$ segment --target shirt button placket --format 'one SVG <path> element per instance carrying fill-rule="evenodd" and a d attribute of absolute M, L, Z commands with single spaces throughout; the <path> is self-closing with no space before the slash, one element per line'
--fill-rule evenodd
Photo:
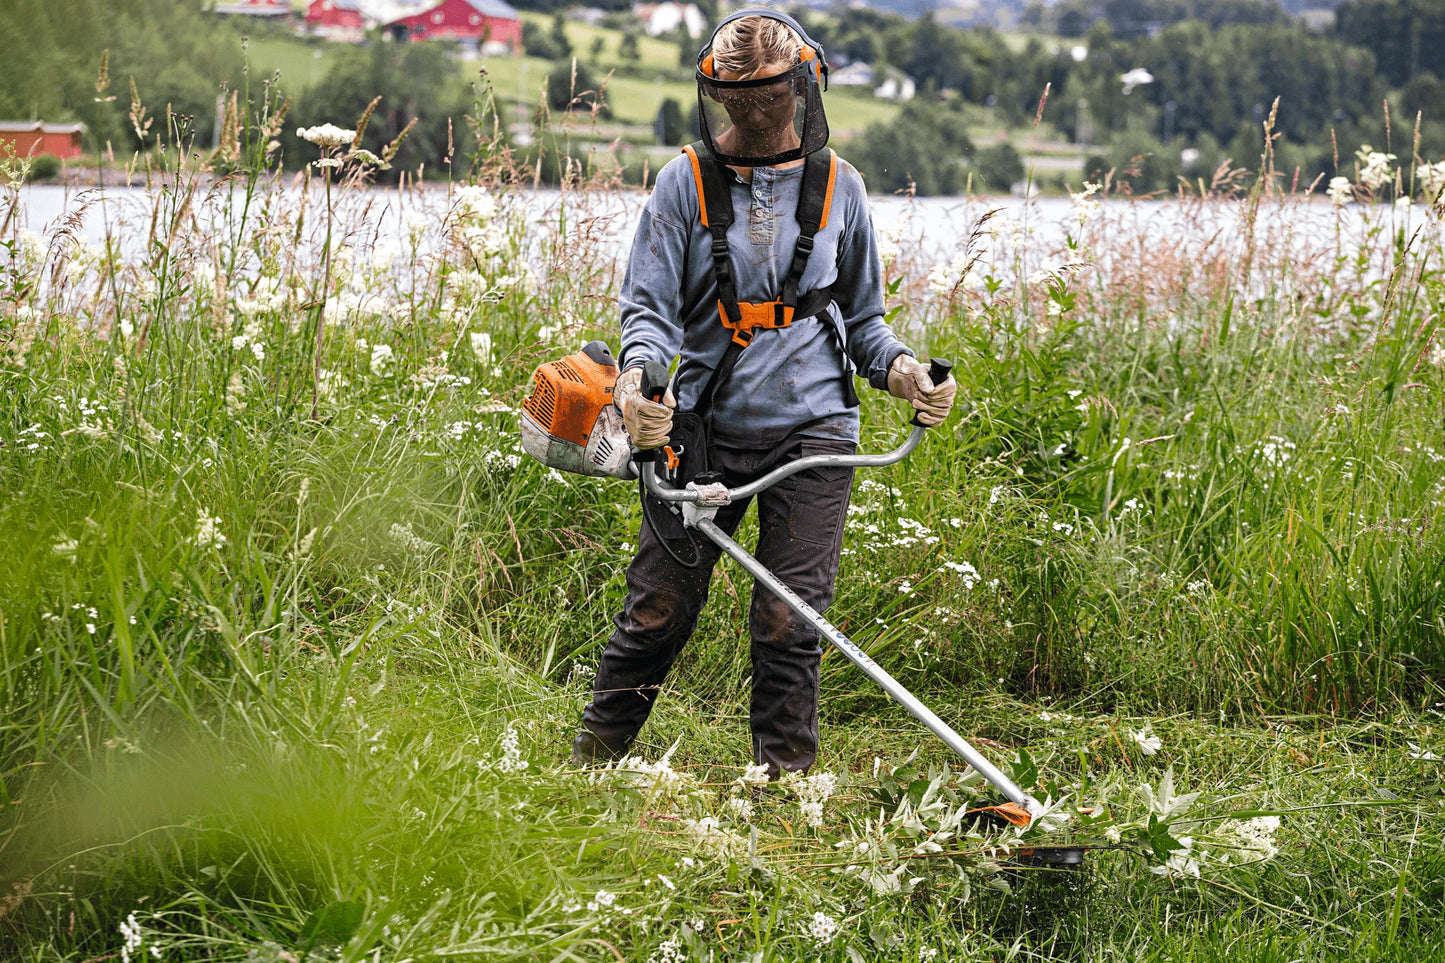
<path fill-rule="evenodd" d="M 760 171 L 755 170 L 751 188 L 751 203 L 749 221 L 749 239 L 752 244 L 772 246 L 773 238 L 774 219 L 773 214 L 773 192 L 770 180 L 765 176 L 759 176 Z"/>

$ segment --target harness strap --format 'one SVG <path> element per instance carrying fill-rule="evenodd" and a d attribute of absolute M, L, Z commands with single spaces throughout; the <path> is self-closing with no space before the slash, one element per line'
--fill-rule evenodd
<path fill-rule="evenodd" d="M 786 328 L 796 319 L 811 317 L 823 313 L 831 302 L 832 286 L 816 289 L 799 301 L 798 289 L 814 246 L 816 233 L 827 225 L 837 176 L 837 155 L 830 149 L 807 155 L 797 211 L 800 231 L 780 298 L 767 302 L 738 302 L 727 233 L 734 221 L 729 169 L 710 155 L 701 140 L 682 148 L 692 166 L 699 204 L 700 221 L 710 235 L 715 277 L 718 285 L 719 321 L 734 334 L 700 397 L 695 410 L 706 415 L 718 388 L 730 375 L 742 351 L 751 343 L 756 330 Z M 859 402 L 848 369 L 842 333 L 829 324 L 844 360 L 844 399 L 850 408 Z"/>

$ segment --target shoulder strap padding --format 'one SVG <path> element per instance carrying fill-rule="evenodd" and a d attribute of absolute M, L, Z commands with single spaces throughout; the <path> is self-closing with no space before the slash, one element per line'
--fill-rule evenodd
<path fill-rule="evenodd" d="M 808 154 L 797 214 L 797 219 L 810 234 L 826 227 L 830 214 L 837 173 L 837 155 L 831 148 Z"/>
<path fill-rule="evenodd" d="M 724 234 L 733 221 L 733 215 L 730 191 L 730 171 L 708 153 L 702 141 L 698 141 L 683 148 L 692 166 L 699 204 L 700 218 L 702 225 L 716 236 Z"/>

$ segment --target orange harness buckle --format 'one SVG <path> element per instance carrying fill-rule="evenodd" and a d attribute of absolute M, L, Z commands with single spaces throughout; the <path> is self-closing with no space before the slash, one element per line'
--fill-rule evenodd
<path fill-rule="evenodd" d="M 777 301 L 756 303 L 738 302 L 741 318 L 735 325 L 729 318 L 722 302 L 718 304 L 719 315 L 722 325 L 733 332 L 732 340 L 744 347 L 749 345 L 756 329 L 778 329 L 788 327 L 792 322 L 796 308 Z"/>

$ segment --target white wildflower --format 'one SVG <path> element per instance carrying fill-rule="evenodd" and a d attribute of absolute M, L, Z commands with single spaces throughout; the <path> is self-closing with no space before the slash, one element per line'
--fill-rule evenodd
<path fill-rule="evenodd" d="M 686 959 L 686 954 L 677 940 L 671 939 L 662 942 L 656 951 L 648 957 L 648 963 L 683 963 Z"/>
<path fill-rule="evenodd" d="M 371 373 L 375 376 L 382 376 L 394 358 L 393 348 L 386 344 L 378 344 L 371 347 L 370 362 Z"/>
<path fill-rule="evenodd" d="M 717 817 L 707 816 L 700 819 L 683 819 L 683 827 L 702 851 L 722 856 L 736 856 L 746 853 L 748 848 L 748 839 L 723 826 Z M 683 861 L 687 866 L 687 857 Z"/>
<path fill-rule="evenodd" d="M 1200 864 L 1191 854 L 1194 841 L 1189 837 L 1183 837 L 1178 840 L 1182 848 L 1171 853 L 1164 866 L 1151 867 L 1151 872 L 1163 876 L 1191 876 L 1195 878 L 1200 878 Z"/>
<path fill-rule="evenodd" d="M 297 128 L 296 136 L 313 144 L 325 148 L 346 146 L 351 144 L 355 137 L 355 131 L 341 128 L 328 123 L 322 125 L 305 128 Z"/>
<path fill-rule="evenodd" d="M 1097 210 L 1101 202 L 1093 196 L 1103 187 L 1101 183 L 1085 181 L 1080 192 L 1070 192 L 1070 198 L 1074 205 L 1074 211 L 1080 226 L 1084 226 Z"/>
<path fill-rule="evenodd" d="M 821 802 L 813 801 L 799 802 L 800 812 L 806 824 L 812 828 L 819 828 L 823 825 L 824 813 L 824 807 Z"/>
<path fill-rule="evenodd" d="M 1392 178 L 1393 172 L 1390 167 L 1397 158 L 1392 152 L 1388 154 L 1376 151 L 1369 145 L 1362 145 L 1356 154 L 1359 171 L 1358 175 L 1360 183 L 1372 191 L 1376 190 Z"/>
<path fill-rule="evenodd" d="M 1279 436 L 1270 436 L 1255 445 L 1254 454 L 1276 468 L 1284 466 L 1291 458 L 1297 446 L 1292 442 Z"/>
<path fill-rule="evenodd" d="M 836 920 L 822 911 L 816 911 L 809 924 L 809 931 L 814 941 L 821 945 L 825 945 L 831 942 L 837 935 L 839 931 L 839 925 Z"/>
<path fill-rule="evenodd" d="M 244 400 L 245 388 L 242 377 L 242 373 L 238 370 L 231 374 L 225 392 L 225 405 L 228 412 L 234 415 L 244 410 L 247 406 Z"/>
<path fill-rule="evenodd" d="M 415 534 L 412 528 L 412 524 L 409 522 L 404 525 L 399 523 L 393 523 L 388 530 L 388 535 L 390 539 L 399 549 L 417 558 L 423 558 L 439 547 L 434 543 L 430 542 Z"/>
<path fill-rule="evenodd" d="M 119 926 L 120 932 L 123 938 L 123 944 L 121 948 L 121 958 L 124 963 L 130 963 L 131 955 L 139 950 L 142 944 L 142 933 L 133 911 Z"/>
<path fill-rule="evenodd" d="M 1256 857 L 1255 861 L 1269 860 L 1278 854 L 1278 846 L 1274 838 L 1281 824 L 1279 817 L 1270 815 L 1254 817 L 1244 821 L 1229 821 L 1220 829 L 1226 833 L 1232 832 L 1238 837 L 1243 848 Z"/>
<path fill-rule="evenodd" d="M 197 510 L 197 530 L 192 542 L 201 550 L 218 550 L 224 546 L 229 539 L 220 531 L 221 519 L 210 515 L 203 507 Z"/>
<path fill-rule="evenodd" d="M 519 772 L 525 770 L 529 767 L 529 762 L 522 757 L 518 732 L 513 725 L 509 724 L 501 740 L 501 756 L 497 762 L 497 768 L 503 772 Z"/>
<path fill-rule="evenodd" d="M 928 287 L 936 296 L 949 297 L 960 287 L 976 287 L 970 272 L 974 259 L 967 249 L 956 252 L 948 264 L 939 264 L 930 269 L 928 280 Z"/>
<path fill-rule="evenodd" d="M 764 764 L 751 764 L 744 767 L 742 774 L 734 781 L 741 786 L 759 786 L 767 784 L 769 780 L 769 768 Z"/>
<path fill-rule="evenodd" d="M 1162 747 L 1162 740 L 1152 733 L 1150 726 L 1146 725 L 1141 731 L 1130 731 L 1130 736 L 1139 746 L 1144 755 L 1151 756 L 1157 753 Z"/>
<path fill-rule="evenodd" d="M 73 558 L 78 548 L 78 541 L 74 539 L 69 538 L 63 537 L 56 541 L 52 546 L 52 553 L 58 556 Z"/>
<path fill-rule="evenodd" d="M 737 821 L 750 822 L 754 815 L 754 803 L 748 798 L 741 796 L 730 796 L 725 803 L 725 810 L 726 814 Z"/>
<path fill-rule="evenodd" d="M 470 332 L 469 337 L 471 349 L 478 363 L 485 365 L 490 364 L 492 359 L 492 336 L 486 332 Z"/>
<path fill-rule="evenodd" d="M 1445 160 L 1434 164 L 1421 164 L 1416 171 L 1416 178 L 1421 190 L 1423 200 L 1427 203 L 1433 204 L 1440 200 L 1442 193 L 1445 193 Z"/>
<path fill-rule="evenodd" d="M 980 575 L 974 566 L 967 562 L 956 562 L 946 559 L 942 564 L 940 571 L 951 571 L 959 575 L 963 582 L 965 591 L 971 591 L 980 579 Z"/>
<path fill-rule="evenodd" d="M 486 187 L 478 185 L 465 185 L 455 189 L 454 217 L 459 224 L 484 224 L 491 221 L 497 213 L 497 203 L 495 197 Z"/>
<path fill-rule="evenodd" d="M 616 900 L 616 894 L 604 889 L 599 889 L 592 900 L 588 902 L 587 909 L 589 912 L 596 913 L 612 906 Z"/>
<path fill-rule="evenodd" d="M 1354 186 L 1348 177 L 1337 176 L 1330 179 L 1326 192 L 1328 196 L 1336 207 L 1342 207 L 1354 200 Z"/>

